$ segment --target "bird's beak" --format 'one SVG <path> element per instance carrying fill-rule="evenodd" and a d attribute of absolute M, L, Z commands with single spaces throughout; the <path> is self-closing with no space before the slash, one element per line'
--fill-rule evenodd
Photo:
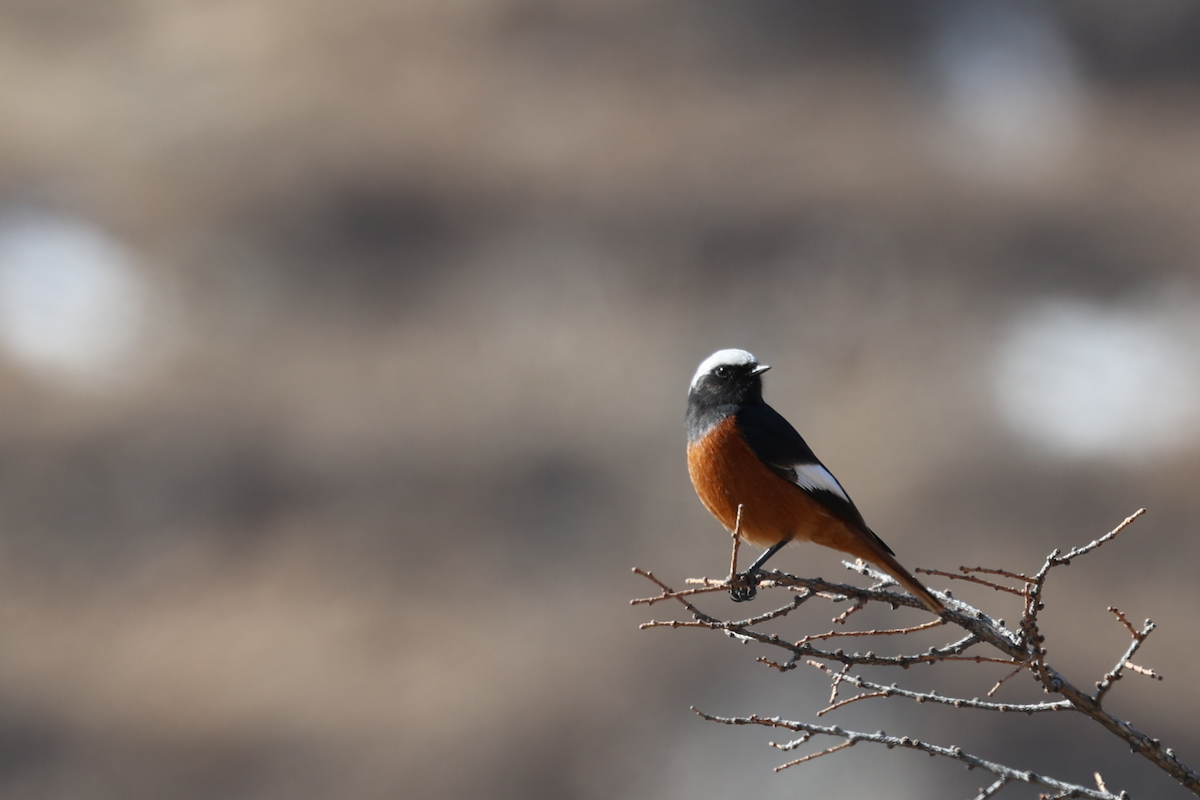
<path fill-rule="evenodd" d="M 756 376 L 760 375 L 770 369 L 770 365 L 759 365 L 751 371 L 751 376 Z"/>

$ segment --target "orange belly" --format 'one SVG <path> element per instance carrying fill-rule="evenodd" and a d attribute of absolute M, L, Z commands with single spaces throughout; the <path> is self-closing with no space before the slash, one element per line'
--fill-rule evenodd
<path fill-rule="evenodd" d="M 735 529 L 738 505 L 743 505 L 741 539 L 760 547 L 768 548 L 783 540 L 809 541 L 848 552 L 847 544 L 858 539 L 841 521 L 797 486 L 770 471 L 751 450 L 738 430 L 735 419 L 730 417 L 719 423 L 701 442 L 688 446 L 689 474 L 699 497 L 708 510 L 730 531 Z"/>

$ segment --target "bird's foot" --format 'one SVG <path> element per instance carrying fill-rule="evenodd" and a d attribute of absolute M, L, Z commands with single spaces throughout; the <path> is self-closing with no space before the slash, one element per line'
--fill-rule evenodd
<path fill-rule="evenodd" d="M 733 576 L 730 581 L 730 597 L 735 602 L 743 602 L 753 599 L 757 593 L 757 586 L 759 575 L 756 570 L 755 572 L 740 573 Z"/>

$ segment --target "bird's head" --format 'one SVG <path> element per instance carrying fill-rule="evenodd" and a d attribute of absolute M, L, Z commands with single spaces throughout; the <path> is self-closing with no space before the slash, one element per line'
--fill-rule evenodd
<path fill-rule="evenodd" d="M 769 369 L 769 365 L 761 365 L 753 354 L 741 349 L 724 349 L 716 352 L 701 362 L 689 387 L 689 400 L 722 405 L 762 401 L 762 374 Z"/>

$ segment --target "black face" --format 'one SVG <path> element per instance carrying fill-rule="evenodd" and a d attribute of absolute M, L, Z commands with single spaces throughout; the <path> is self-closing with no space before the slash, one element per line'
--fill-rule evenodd
<path fill-rule="evenodd" d="M 720 364 L 701 377 L 692 388 L 688 401 L 709 405 L 743 404 L 762 400 L 762 380 L 761 375 L 766 369 L 755 363 L 747 364 Z"/>

